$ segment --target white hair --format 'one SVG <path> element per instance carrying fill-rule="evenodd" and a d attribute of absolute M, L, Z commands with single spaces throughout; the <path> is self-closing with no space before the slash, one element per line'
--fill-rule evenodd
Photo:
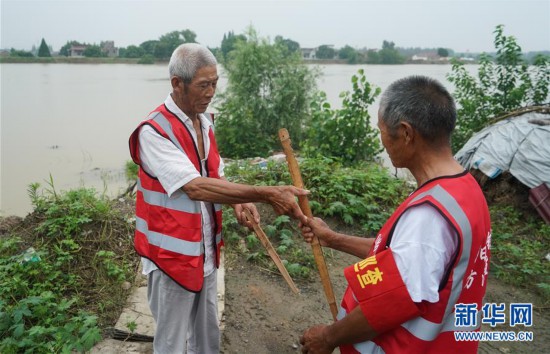
<path fill-rule="evenodd" d="M 170 77 L 176 76 L 181 78 L 186 83 L 190 83 L 195 75 L 196 71 L 203 67 L 217 65 L 217 61 L 215 57 L 209 49 L 197 43 L 184 43 L 177 47 L 172 54 L 169 63 L 169 71 Z"/>

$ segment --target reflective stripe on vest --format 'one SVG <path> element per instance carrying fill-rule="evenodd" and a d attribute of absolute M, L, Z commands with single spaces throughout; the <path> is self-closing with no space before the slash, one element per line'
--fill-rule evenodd
<path fill-rule="evenodd" d="M 441 332 L 454 331 L 471 331 L 475 330 L 480 326 L 472 327 L 456 327 L 453 314 L 454 310 L 454 305 L 461 294 L 463 285 L 461 279 L 464 279 L 467 267 L 469 263 L 472 244 L 472 232 L 470 223 L 466 215 L 452 195 L 439 185 L 436 186 L 425 192 L 421 193 L 409 203 L 413 203 L 427 196 L 430 196 L 441 204 L 455 220 L 459 227 L 462 235 L 462 254 L 453 272 L 452 287 L 442 323 L 434 323 L 421 317 L 417 317 L 401 325 L 417 338 L 426 341 L 433 341 Z"/>
<path fill-rule="evenodd" d="M 193 242 L 180 239 L 154 231 L 149 230 L 146 220 L 136 216 L 136 229 L 147 237 L 148 243 L 166 250 L 187 256 L 199 256 L 203 254 L 203 249 L 202 242 Z"/>
<path fill-rule="evenodd" d="M 174 210 L 195 214 L 200 213 L 200 205 L 192 200 L 182 191 L 178 190 L 173 193 L 171 197 L 164 193 L 148 190 L 142 187 L 141 181 L 142 180 L 138 179 L 137 190 L 143 193 L 143 198 L 146 203 L 150 205 L 158 206 Z"/>
<path fill-rule="evenodd" d="M 160 126 L 169 137 L 172 142 L 177 146 L 179 150 L 185 153 L 185 151 L 179 142 L 176 138 L 173 132 L 172 127 L 170 123 L 162 113 L 157 111 L 153 113 L 150 117 L 152 119 Z"/>

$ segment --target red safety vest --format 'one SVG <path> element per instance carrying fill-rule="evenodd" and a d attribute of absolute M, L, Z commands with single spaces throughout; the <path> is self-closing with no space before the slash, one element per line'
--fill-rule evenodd
<path fill-rule="evenodd" d="M 402 203 L 381 229 L 369 254 L 369 258 L 345 270 L 348 286 L 344 295 L 338 319 L 342 318 L 354 308 L 360 306 L 371 326 L 381 334 L 369 341 L 340 347 L 341 353 L 368 353 L 373 352 L 396 353 L 458 353 L 462 354 L 477 353 L 478 341 L 456 341 L 453 334 L 457 331 L 478 331 L 480 323 L 470 327 L 456 326 L 454 312 L 456 304 L 476 304 L 477 310 L 481 312 L 482 300 L 486 290 L 490 252 L 491 233 L 489 213 L 485 199 L 475 179 L 468 172 L 453 176 L 437 178 L 428 182 L 413 193 Z M 440 286 L 438 303 L 431 303 L 424 301 L 419 304 L 413 303 L 407 291 L 404 292 L 407 299 L 399 303 L 391 303 L 383 296 L 384 292 L 375 289 L 384 283 L 386 275 L 389 282 L 404 284 L 394 262 L 391 252 L 391 240 L 394 228 L 401 215 L 409 208 L 426 202 L 436 208 L 455 229 L 459 238 L 458 248 L 452 263 L 452 268 L 447 271 Z M 401 324 L 391 323 L 391 317 L 399 317 L 404 311 L 415 318 Z M 377 261 L 386 265 L 385 269 L 374 268 Z M 391 258 L 390 263 L 384 258 Z M 397 273 L 397 278 L 390 278 Z M 361 274 L 361 268 L 365 268 Z"/>
<path fill-rule="evenodd" d="M 191 200 L 181 188 L 169 197 L 158 179 L 147 174 L 141 166 L 139 151 L 139 132 L 141 127 L 146 124 L 150 126 L 159 134 L 170 141 L 187 156 L 201 175 L 213 178 L 220 178 L 218 171 L 220 163 L 220 157 L 212 128 L 209 130 L 210 147 L 206 163 L 206 171 L 202 171 L 199 154 L 190 132 L 180 119 L 163 104 L 155 109 L 144 122 L 138 126 L 129 138 L 130 153 L 134 162 L 140 166 L 136 202 L 136 228 L 134 242 L 135 249 L 139 255 L 149 259 L 176 282 L 189 291 L 197 292 L 202 289 L 204 274 L 204 241 L 202 235 L 202 223 L 200 202 Z M 219 267 L 220 249 L 223 245 L 221 230 L 222 224 L 221 204 L 213 204 L 215 218 L 214 223 L 216 255 L 216 267 Z"/>

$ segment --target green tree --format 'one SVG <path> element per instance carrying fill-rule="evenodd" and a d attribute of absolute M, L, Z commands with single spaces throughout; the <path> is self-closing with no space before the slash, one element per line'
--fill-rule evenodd
<path fill-rule="evenodd" d="M 535 63 L 540 56 L 550 56 L 550 50 L 546 50 L 548 51 L 532 51 L 525 53 L 525 55 L 524 56 L 526 61 L 532 64 L 536 64 Z"/>
<path fill-rule="evenodd" d="M 319 59 L 333 59 L 336 55 L 336 50 L 331 47 L 332 46 L 326 45 L 322 45 L 320 46 L 319 46 L 316 52 L 316 57 Z"/>
<path fill-rule="evenodd" d="M 65 56 L 70 56 L 70 50 L 73 45 L 83 45 L 77 41 L 73 41 L 75 40 L 71 41 L 68 41 L 65 45 L 61 47 L 59 54 Z"/>
<path fill-rule="evenodd" d="M 10 52 L 10 56 L 13 57 L 34 57 L 34 56 L 31 52 L 22 50 L 17 50 L 13 48 L 11 48 Z"/>
<path fill-rule="evenodd" d="M 236 35 L 235 35 L 233 31 L 231 31 L 226 34 L 224 34 L 224 36 L 222 40 L 220 49 L 223 57 L 222 60 L 226 60 L 228 59 L 228 55 L 231 51 L 235 49 L 236 43 L 239 41 L 245 41 L 247 40 L 246 36 L 242 34 Z"/>
<path fill-rule="evenodd" d="M 338 55 L 340 59 L 345 59 L 350 64 L 355 64 L 359 62 L 359 53 L 352 47 L 348 45 L 345 46 L 338 51 Z"/>
<path fill-rule="evenodd" d="M 44 39 L 43 37 L 38 51 L 38 57 L 51 57 L 51 54 L 49 48 Z"/>
<path fill-rule="evenodd" d="M 196 34 L 190 30 L 186 29 L 181 31 L 173 31 L 168 33 L 161 36 L 156 44 L 153 49 L 153 54 L 156 58 L 163 59 L 168 59 L 171 55 L 174 50 L 180 45 L 184 43 L 196 43 Z"/>
<path fill-rule="evenodd" d="M 520 47 L 513 36 L 504 36 L 503 31 L 503 26 L 499 24 L 494 31 L 495 37 L 494 43 L 497 50 L 495 60 L 485 53 L 480 56 L 479 60 L 480 64 L 477 79 L 472 76 L 458 60 L 453 61 L 452 70 L 448 77 L 449 81 L 455 85 L 454 96 L 458 105 L 457 127 L 453 135 L 452 147 L 455 152 L 463 146 L 473 134 L 491 123 L 491 119 L 525 106 L 545 103 L 548 99 L 550 87 L 550 57 L 541 55 L 531 67 L 523 60 Z"/>
<path fill-rule="evenodd" d="M 440 57 L 448 57 L 449 55 L 449 51 L 445 48 L 438 48 L 437 53 Z"/>
<path fill-rule="evenodd" d="M 220 48 L 216 47 L 210 48 L 212 47 L 207 46 L 207 47 L 217 59 L 218 58 L 221 56 L 221 52 Z"/>
<path fill-rule="evenodd" d="M 287 38 L 283 38 L 283 37 L 279 35 L 275 37 L 275 43 L 280 44 L 285 47 L 286 47 L 289 53 L 291 53 L 296 52 L 300 50 L 300 46 L 298 42 L 292 40 Z"/>
<path fill-rule="evenodd" d="M 291 53 L 280 43 L 270 43 L 268 39 L 259 38 L 254 28 L 249 28 L 245 34 L 247 41 L 237 41 L 234 49 L 223 64 L 228 79 L 227 90 L 220 96 L 219 114 L 216 124 L 217 139 L 222 156 L 236 158 L 259 156 L 265 156 L 273 150 L 280 149 L 278 138 L 278 130 L 283 127 L 289 129 L 295 149 L 299 147 L 303 136 L 303 129 L 308 119 L 308 107 L 315 85 L 315 74 L 303 62 L 299 52 Z"/>
<path fill-rule="evenodd" d="M 385 64 L 401 64 L 405 62 L 405 57 L 402 56 L 395 47 L 395 43 L 384 40 L 383 42 L 382 49 L 378 52 L 380 59 L 380 63 Z"/>
<path fill-rule="evenodd" d="M 155 57 L 149 54 L 145 54 L 139 59 L 138 64 L 154 64 L 155 62 Z"/>
<path fill-rule="evenodd" d="M 382 151 L 378 137 L 378 130 L 371 126 L 368 108 L 373 103 L 375 98 L 380 94 L 381 90 L 372 86 L 366 79 L 363 69 L 359 69 L 357 74 L 351 77 L 352 91 L 341 92 L 342 104 L 342 109 L 332 109 L 330 105 L 326 100 L 326 94 L 322 91 L 311 104 L 312 120 L 308 131 L 306 145 L 304 150 L 308 156 L 319 156 L 339 158 L 346 164 L 354 164 L 366 161 L 371 161 Z"/>
<path fill-rule="evenodd" d="M 126 58 L 140 58 L 145 55 L 145 51 L 142 47 L 134 46 L 136 45 L 131 45 L 126 48 L 125 49 L 123 55 L 122 54 L 120 55 Z"/>
<path fill-rule="evenodd" d="M 377 50 L 371 49 L 367 51 L 367 57 L 366 62 L 370 64 L 380 64 L 381 60 L 381 59 L 379 54 Z"/>
<path fill-rule="evenodd" d="M 156 46 L 159 42 L 158 40 L 149 40 L 140 44 L 140 49 L 141 47 L 144 51 L 144 54 L 147 54 L 154 55 L 154 51 Z"/>
<path fill-rule="evenodd" d="M 86 47 L 86 48 L 83 52 L 83 56 L 88 57 L 103 57 L 105 56 L 101 49 L 98 45 L 90 45 Z"/>
<path fill-rule="evenodd" d="M 173 51 L 177 46 L 172 49 L 172 47 L 169 43 L 165 42 L 159 41 L 156 45 L 153 52 L 153 56 L 156 58 L 161 59 L 169 59 Z"/>

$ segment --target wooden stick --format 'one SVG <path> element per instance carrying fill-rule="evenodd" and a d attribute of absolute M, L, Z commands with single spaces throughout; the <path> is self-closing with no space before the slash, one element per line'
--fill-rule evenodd
<path fill-rule="evenodd" d="M 321 246 L 317 237 L 314 236 L 311 245 L 315 261 L 319 272 L 326 297 L 334 320 L 336 321 L 337 312 L 338 312 L 334 294 L 328 271 Z M 300 188 L 304 188 L 304 185 L 301 176 L 300 170 L 291 145 L 291 141 L 287 129 L 283 128 L 279 130 L 279 136 L 287 161 L 294 186 Z M 307 196 L 298 196 L 298 203 L 303 213 L 309 218 L 313 217 L 309 204 Z"/>
<path fill-rule="evenodd" d="M 252 225 L 256 235 L 268 253 L 283 276 L 289 286 L 294 293 L 298 294 L 299 291 L 275 250 L 265 233 L 258 223 L 256 223 L 252 215 L 248 209 L 244 209 L 245 216 Z"/>

